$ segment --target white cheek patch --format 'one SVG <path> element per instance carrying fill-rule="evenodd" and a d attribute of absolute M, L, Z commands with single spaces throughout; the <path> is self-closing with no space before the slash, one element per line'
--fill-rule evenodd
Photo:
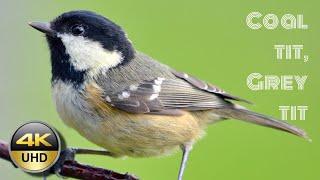
<path fill-rule="evenodd" d="M 98 42 L 90 40 L 81 36 L 75 36 L 68 34 L 58 34 L 58 37 L 60 37 L 66 49 L 66 53 L 70 56 L 70 60 L 76 70 L 91 70 L 96 71 L 104 68 L 108 69 L 116 66 L 122 62 L 123 58 L 120 52 L 116 51 L 109 51 L 103 48 L 101 44 Z"/>

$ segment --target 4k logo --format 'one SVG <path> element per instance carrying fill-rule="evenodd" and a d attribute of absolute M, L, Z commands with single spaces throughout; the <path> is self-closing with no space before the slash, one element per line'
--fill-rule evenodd
<path fill-rule="evenodd" d="M 25 171 L 29 172 L 34 173 L 42 172 L 50 168 L 56 161 L 59 157 L 60 151 L 60 141 L 58 135 L 52 128 L 47 125 L 43 123 L 37 122 L 30 122 L 19 127 L 12 137 L 10 147 L 10 154 L 11 158 L 16 165 Z"/>
<path fill-rule="evenodd" d="M 26 134 L 19 139 L 17 140 L 16 144 L 23 145 L 25 144 L 29 146 L 40 146 L 40 142 L 41 143 L 46 146 L 53 146 L 44 139 L 52 134 L 48 133 L 47 133 L 43 135 L 42 134 L 41 138 L 39 133 L 34 134 L 35 136 L 34 141 L 32 140 L 33 134 L 29 133 Z"/>

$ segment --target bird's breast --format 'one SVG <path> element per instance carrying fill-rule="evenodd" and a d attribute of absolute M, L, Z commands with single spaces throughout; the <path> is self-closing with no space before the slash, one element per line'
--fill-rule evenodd
<path fill-rule="evenodd" d="M 69 126 L 76 129 L 80 128 L 84 128 L 83 130 L 85 134 L 89 134 L 91 131 L 86 132 L 87 128 L 88 130 L 91 125 L 97 124 L 100 118 L 96 116 L 92 109 L 91 105 L 85 100 L 83 91 L 75 87 L 71 83 L 67 83 L 62 81 L 55 81 L 52 87 L 52 93 L 53 99 L 55 103 L 57 111 L 62 120 Z"/>

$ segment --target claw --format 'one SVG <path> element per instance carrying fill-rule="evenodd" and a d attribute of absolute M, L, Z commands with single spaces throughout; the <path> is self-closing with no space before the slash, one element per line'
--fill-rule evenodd
<path fill-rule="evenodd" d="M 62 151 L 61 152 L 60 156 L 58 160 L 53 167 L 53 171 L 54 171 L 56 175 L 63 178 L 64 177 L 60 175 L 61 170 L 63 166 L 66 161 L 74 161 L 76 152 L 77 150 L 74 148 L 68 148 Z"/>

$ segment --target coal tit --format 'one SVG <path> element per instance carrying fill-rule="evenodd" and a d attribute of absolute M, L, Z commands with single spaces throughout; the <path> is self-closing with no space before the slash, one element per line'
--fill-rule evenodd
<path fill-rule="evenodd" d="M 51 54 L 52 76 L 52 91 L 57 110 L 62 120 L 69 126 L 75 129 L 84 137 L 107 150 L 105 154 L 115 157 L 127 156 L 134 157 L 147 157 L 165 155 L 178 148 L 182 148 L 183 154 L 178 179 L 181 180 L 192 145 L 204 134 L 204 129 L 210 124 L 227 119 L 237 119 L 285 131 L 306 138 L 306 133 L 302 130 L 286 123 L 264 115 L 255 113 L 233 102 L 238 101 L 249 102 L 241 98 L 234 96 L 215 86 L 200 80 L 186 73 L 177 71 L 136 50 L 121 27 L 104 17 L 93 12 L 85 11 L 71 11 L 61 15 L 49 23 L 33 22 L 29 24 L 34 28 L 45 33 Z"/>

